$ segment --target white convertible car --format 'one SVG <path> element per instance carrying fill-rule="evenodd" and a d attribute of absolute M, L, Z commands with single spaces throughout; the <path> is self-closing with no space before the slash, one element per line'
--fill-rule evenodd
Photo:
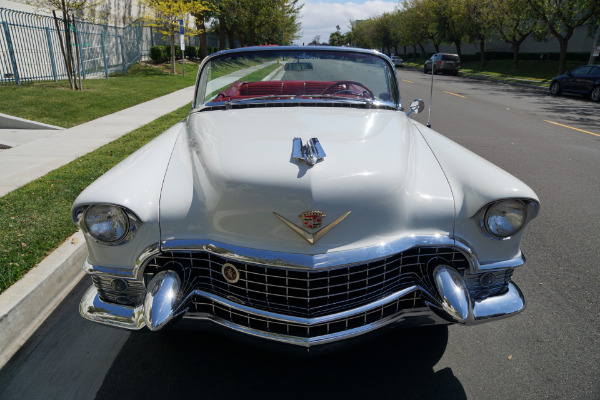
<path fill-rule="evenodd" d="M 86 235 L 89 255 L 83 267 L 93 282 L 80 304 L 80 313 L 89 320 L 121 328 L 158 330 L 182 318 L 210 321 L 249 335 L 304 346 L 320 344 L 360 335 L 390 324 L 413 326 L 455 323 L 474 324 L 514 315 L 525 309 L 525 299 L 511 276 L 525 261 L 519 247 L 525 226 L 538 214 L 539 201 L 528 185 L 406 115 L 423 109 L 423 101 L 414 100 L 407 114 L 401 105 L 399 88 L 392 60 L 378 52 L 344 48 L 271 46 L 224 51 L 211 55 L 200 65 L 193 106 L 188 116 L 125 160 L 84 190 L 73 204 L 72 217 Z"/>

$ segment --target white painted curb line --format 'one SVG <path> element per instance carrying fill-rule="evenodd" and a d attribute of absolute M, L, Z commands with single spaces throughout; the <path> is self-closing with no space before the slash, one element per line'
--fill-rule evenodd
<path fill-rule="evenodd" d="M 0 367 L 1 369 L 37 329 L 80 280 L 85 275 L 81 266 L 87 255 L 87 250 L 83 234 L 79 231 L 68 239 L 22 278 L 0 295 Z"/>

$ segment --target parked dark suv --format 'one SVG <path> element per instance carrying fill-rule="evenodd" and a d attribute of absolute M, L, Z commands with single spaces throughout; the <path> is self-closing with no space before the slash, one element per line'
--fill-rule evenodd
<path fill-rule="evenodd" d="M 456 54 L 441 53 L 437 53 L 432 55 L 429 59 L 425 61 L 424 68 L 424 73 L 429 73 L 432 69 L 432 63 L 433 65 L 433 73 L 435 74 L 439 72 L 446 73 L 450 73 L 457 76 L 460 66 L 460 57 Z"/>

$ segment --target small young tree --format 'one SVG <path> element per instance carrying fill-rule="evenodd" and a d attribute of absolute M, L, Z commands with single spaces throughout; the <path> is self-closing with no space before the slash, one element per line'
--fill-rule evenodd
<path fill-rule="evenodd" d="M 84 19 L 86 12 L 98 6 L 103 1 L 99 0 L 27 0 L 27 4 L 35 7 L 36 9 L 54 13 L 56 9 L 62 11 L 62 19 L 65 39 L 64 44 L 61 38 L 61 48 L 64 45 L 62 51 L 68 78 L 70 83 L 71 89 L 81 89 L 81 84 L 78 85 L 75 77 L 79 72 L 79 68 L 75 69 L 76 62 L 74 61 L 73 46 L 78 44 L 73 41 L 74 26 L 69 21 L 74 18 L 75 13 L 79 18 Z M 57 34 L 61 37 L 57 21 Z"/>
<path fill-rule="evenodd" d="M 146 14 L 142 17 L 147 25 L 157 29 L 163 35 L 170 38 L 171 52 L 171 73 L 175 74 L 175 38 L 179 31 L 179 20 L 183 20 L 186 27 L 184 32 L 185 36 L 191 36 L 199 34 L 199 27 L 193 28 L 188 28 L 187 21 L 192 13 L 200 13 L 209 9 L 205 1 L 201 0 L 141 0 L 139 3 L 146 7 Z"/>

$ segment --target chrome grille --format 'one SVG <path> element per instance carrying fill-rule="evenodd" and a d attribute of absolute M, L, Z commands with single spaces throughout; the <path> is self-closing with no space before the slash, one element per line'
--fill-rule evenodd
<path fill-rule="evenodd" d="M 127 289 L 124 291 L 118 291 L 113 288 L 111 284 L 114 278 L 110 278 L 98 276 L 93 276 L 92 279 L 93 283 L 97 289 L 100 298 L 105 301 L 115 303 L 126 305 L 139 305 L 143 301 L 145 293 L 145 288 L 141 281 L 127 279 L 120 279 L 127 282 Z"/>
<path fill-rule="evenodd" d="M 471 296 L 474 299 L 483 299 L 487 297 L 504 293 L 508 287 L 508 283 L 512 278 L 514 269 L 507 269 L 507 270 L 484 272 L 477 274 L 467 274 L 465 281 Z M 482 276 L 486 274 L 493 274 L 494 276 L 493 282 L 487 286 L 483 286 L 480 281 Z"/>
<path fill-rule="evenodd" d="M 419 247 L 384 258 L 366 263 L 328 269 L 304 270 L 280 268 L 239 262 L 209 253 L 177 251 L 163 253 L 154 257 L 144 270 L 148 273 L 166 268 L 173 269 L 177 266 L 183 270 L 186 293 L 199 289 L 253 308 L 292 316 L 311 317 L 325 315 L 361 306 L 403 289 L 419 283 L 429 261 L 435 258 L 443 259 L 458 269 L 468 269 L 468 261 L 462 253 L 455 249 L 444 247 Z M 241 276 L 237 283 L 231 284 L 224 279 L 221 270 L 224 263 L 232 263 L 239 271 Z"/>

